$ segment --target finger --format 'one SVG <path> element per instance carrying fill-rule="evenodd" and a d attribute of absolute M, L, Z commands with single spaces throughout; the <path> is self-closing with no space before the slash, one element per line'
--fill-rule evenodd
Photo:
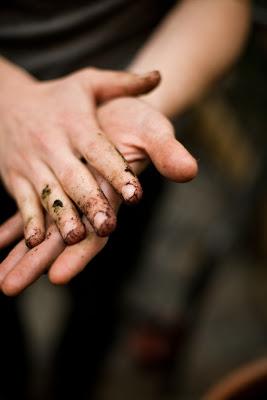
<path fill-rule="evenodd" d="M 5 223 L 0 226 L 0 249 L 1 249 L 7 246 L 18 239 L 22 237 L 23 233 L 23 224 L 22 219 L 20 213 L 16 213 L 15 215 L 8 219 Z"/>
<path fill-rule="evenodd" d="M 144 147 L 145 152 L 147 153 L 152 162 L 160 173 L 167 178 L 176 182 L 188 182 L 196 176 L 198 169 L 197 162 L 185 148 L 182 144 L 175 139 L 172 129 L 168 131 L 147 132 L 145 136 Z"/>
<path fill-rule="evenodd" d="M 5 276 L 2 282 L 1 288 L 4 293 L 9 296 L 13 296 L 18 294 L 40 277 L 43 274 L 65 247 L 65 245 L 59 232 L 55 224 L 53 224 L 48 228 L 46 240 L 33 249 L 29 250 L 21 257 L 22 252 L 17 251 L 16 257 L 19 259 L 16 263 L 15 256 L 11 263 L 9 260 L 9 269 L 12 266 L 10 270 Z M 20 243 L 21 247 L 22 243 Z"/>
<path fill-rule="evenodd" d="M 136 96 L 148 93 L 156 87 L 157 87 L 161 79 L 159 71 L 153 71 L 143 74 L 138 74 L 122 71 L 113 71 L 90 68 L 83 71 L 82 70 L 84 83 L 93 90 L 97 102 L 103 102 L 117 97 L 126 96 Z"/>
<path fill-rule="evenodd" d="M 65 191 L 68 195 L 77 205 L 90 222 L 98 236 L 102 237 L 107 236 L 113 232 L 116 226 L 116 217 L 114 212 L 107 199 L 99 187 L 95 179 L 85 165 L 81 162 L 71 153 L 66 157 L 57 156 L 57 160 L 52 160 L 52 166 Z"/>
<path fill-rule="evenodd" d="M 70 245 L 78 242 L 84 238 L 86 234 L 84 226 L 74 205 L 65 193 L 61 186 L 51 171 L 43 164 L 39 164 L 38 169 L 38 176 L 34 172 L 32 178 L 37 191 L 40 193 L 41 201 L 44 207 L 48 213 L 55 222 L 60 232 L 65 243 Z"/>
<path fill-rule="evenodd" d="M 84 269 L 88 263 L 92 260 L 94 256 L 100 252 L 107 242 L 108 238 L 102 238 L 98 237 L 92 229 L 87 222 L 87 236 L 84 240 L 77 244 L 73 246 L 68 246 L 57 258 L 51 267 L 49 271 L 49 278 L 52 283 L 57 284 L 65 284 Z M 86 221 L 84 220 L 84 221 L 86 225 Z"/>
<path fill-rule="evenodd" d="M 131 161 L 140 161 L 139 157 L 143 155 L 142 162 L 148 156 L 161 174 L 169 179 L 179 182 L 184 182 L 192 179 L 197 173 L 197 164 L 195 160 L 184 147 L 184 146 L 175 139 L 174 129 L 171 123 L 160 113 L 142 101 L 136 101 L 133 108 L 133 100 L 124 98 L 122 106 L 120 98 L 109 103 L 109 114 L 105 114 L 105 106 L 99 107 L 98 112 L 98 116 L 105 131 L 109 137 L 118 138 L 124 138 L 123 145 L 127 147 L 127 140 L 126 132 L 134 143 L 134 147 L 137 151 L 136 154 L 137 158 L 134 160 L 134 154 L 127 156 L 131 157 Z M 124 109 L 127 113 L 127 119 L 124 115 Z M 139 172 L 139 166 L 137 172 Z"/>
<path fill-rule="evenodd" d="M 84 269 L 89 262 L 100 252 L 107 242 L 108 239 L 104 240 L 94 235 L 92 228 L 84 216 L 83 218 L 87 231 L 87 235 L 86 239 L 71 247 L 67 247 L 62 254 L 58 257 L 49 270 L 49 278 L 52 283 L 57 284 L 65 284 Z M 90 169 L 101 189 L 108 198 L 113 209 L 117 211 L 121 203 L 120 199 L 110 184 L 96 171 L 91 166 Z"/>
<path fill-rule="evenodd" d="M 30 248 L 32 248 L 39 244 L 44 240 L 45 236 L 45 230 L 44 217 L 41 204 L 35 191 L 30 183 L 25 179 L 21 176 L 12 174 L 10 177 L 10 180 L 12 188 L 12 192 L 16 200 L 19 211 L 20 210 L 23 222 L 24 228 L 24 234 L 26 245 Z"/>
<path fill-rule="evenodd" d="M 28 248 L 24 240 L 21 240 L 12 250 L 5 259 L 0 265 L 0 289 L 5 278 L 8 274 L 17 264 L 23 257 L 28 251 Z"/>
<path fill-rule="evenodd" d="M 123 198 L 128 203 L 132 204 L 138 202 L 142 196 L 142 189 L 138 179 L 133 172 L 127 162 L 122 155 L 116 148 L 107 138 L 102 132 L 94 116 L 93 115 L 90 119 L 82 121 L 73 128 L 75 131 L 73 145 L 78 152 L 83 156 L 85 160 L 97 170 L 114 188 Z"/>
<path fill-rule="evenodd" d="M 106 179 L 101 175 L 91 166 L 90 167 L 87 163 L 87 167 L 94 177 L 97 183 L 108 200 L 113 210 L 117 213 L 119 208 L 121 204 L 121 199 L 120 197 Z"/>

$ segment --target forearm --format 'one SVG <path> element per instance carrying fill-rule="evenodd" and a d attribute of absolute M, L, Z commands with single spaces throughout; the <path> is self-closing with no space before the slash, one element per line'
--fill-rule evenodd
<path fill-rule="evenodd" d="M 248 33 L 250 22 L 250 0 L 185 0 L 173 8 L 159 27 L 134 59 L 129 69 L 137 72 L 157 68 L 162 74 L 163 79 L 161 85 L 157 90 L 146 96 L 146 100 L 166 115 L 170 117 L 177 113 L 182 111 L 195 102 L 209 86 L 227 70 L 239 55 Z"/>

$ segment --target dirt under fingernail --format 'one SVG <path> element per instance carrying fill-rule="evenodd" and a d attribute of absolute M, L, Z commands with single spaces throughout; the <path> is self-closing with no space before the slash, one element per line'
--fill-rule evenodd
<path fill-rule="evenodd" d="M 132 183 L 133 182 L 129 182 L 122 187 L 121 193 L 125 201 L 130 204 L 133 204 L 138 203 L 142 196 L 142 192 L 141 188 L 140 188 Z"/>
<path fill-rule="evenodd" d="M 72 245 L 77 243 L 86 238 L 86 230 L 79 227 L 72 230 L 68 233 L 64 239 L 64 242 L 69 245 Z"/>
<path fill-rule="evenodd" d="M 127 184 L 123 186 L 122 190 L 122 194 L 125 200 L 126 198 L 127 202 L 129 200 L 135 195 L 136 189 L 134 185 L 130 184 Z"/>
<path fill-rule="evenodd" d="M 107 213 L 100 211 L 98 212 L 97 212 L 94 218 L 94 222 L 93 225 L 95 229 L 96 234 L 101 237 L 105 237 L 111 234 L 114 230 L 116 226 L 116 217 L 107 215 Z"/>
<path fill-rule="evenodd" d="M 100 229 L 101 229 L 101 227 L 105 222 L 107 220 L 107 216 L 105 212 L 97 212 L 94 218 L 94 225 L 97 230 Z"/>
<path fill-rule="evenodd" d="M 36 228 L 36 229 L 35 233 L 30 236 L 26 238 L 25 239 L 25 243 L 28 248 L 31 249 L 35 247 L 41 243 L 44 240 L 45 236 L 44 232 L 43 232 L 39 229 Z"/>

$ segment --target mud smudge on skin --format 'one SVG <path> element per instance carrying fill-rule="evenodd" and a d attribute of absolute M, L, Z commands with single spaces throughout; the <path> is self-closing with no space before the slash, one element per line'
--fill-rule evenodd
<path fill-rule="evenodd" d="M 87 164 L 87 162 L 85 158 L 83 157 L 81 157 L 80 160 L 83 164 Z"/>
<path fill-rule="evenodd" d="M 127 162 L 127 161 L 124 156 L 118 149 L 115 145 L 114 147 L 116 151 L 123 160 L 124 161 L 126 165 L 128 165 Z"/>
<path fill-rule="evenodd" d="M 63 204 L 61 200 L 57 199 L 58 200 L 55 200 L 53 204 L 53 208 L 60 207 L 62 208 L 63 206 Z"/>
<path fill-rule="evenodd" d="M 130 185 L 135 187 L 135 191 L 133 195 L 129 198 L 126 200 L 127 199 L 122 199 L 125 203 L 129 205 L 133 205 L 137 204 L 140 200 L 143 194 L 142 189 L 140 191 L 140 188 L 133 182 L 128 182 L 124 185 Z"/>
<path fill-rule="evenodd" d="M 48 232 L 46 236 L 46 240 L 47 240 L 51 237 L 52 233 L 53 232 Z"/>
<path fill-rule="evenodd" d="M 123 154 L 115 147 L 116 152 L 118 153 L 123 160 L 125 164 L 125 168 L 124 171 L 130 173 L 133 177 L 137 178 L 136 174 L 134 173 L 128 164 L 128 163 Z"/>
<path fill-rule="evenodd" d="M 35 230 L 34 228 L 34 232 L 30 237 L 26 238 L 25 239 L 25 243 L 28 248 L 31 249 L 35 247 L 41 243 L 44 239 L 44 234 L 40 229 L 36 228 Z"/>
<path fill-rule="evenodd" d="M 61 200 L 57 199 L 53 202 L 53 203 L 52 207 L 55 214 L 58 214 L 63 207 L 63 202 Z"/>
<path fill-rule="evenodd" d="M 82 232 L 81 229 L 74 229 L 69 232 L 63 239 L 66 244 L 68 245 L 72 245 L 79 242 L 84 239 L 85 239 L 86 235 L 86 230 L 84 224 Z"/>
<path fill-rule="evenodd" d="M 51 190 L 49 186 L 50 185 L 46 185 L 43 190 L 42 189 L 41 196 L 42 200 L 46 200 L 49 195 L 51 194 Z"/>
<path fill-rule="evenodd" d="M 27 228 L 30 223 L 33 219 L 33 218 L 31 215 L 27 220 L 25 225 L 26 227 Z"/>
<path fill-rule="evenodd" d="M 129 166 L 127 166 L 124 171 L 130 173 L 133 177 L 137 177 L 136 176 L 135 174 Z"/>
<path fill-rule="evenodd" d="M 89 221 L 94 228 L 94 230 L 98 236 L 102 237 L 107 236 L 112 233 L 116 226 L 116 218 L 112 209 L 108 203 L 106 198 L 103 192 L 99 188 L 97 196 L 88 200 L 81 201 L 80 208 L 87 217 Z M 96 229 L 94 226 L 94 216 L 99 212 L 104 213 L 107 217 L 105 221 L 102 225 L 100 229 Z M 103 206 L 99 207 L 99 200 L 101 200 L 102 205 Z M 106 204 L 103 204 L 103 199 Z"/>

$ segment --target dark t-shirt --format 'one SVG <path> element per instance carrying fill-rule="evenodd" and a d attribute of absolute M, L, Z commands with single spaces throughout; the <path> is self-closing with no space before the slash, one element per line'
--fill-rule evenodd
<path fill-rule="evenodd" d="M 33 0 L 2 0 L 0 15 L 0 53 L 4 56 L 23 67 L 40 78 L 47 79 L 56 77 L 87 65 L 116 69 L 123 68 L 128 64 L 135 53 L 176 0 Z"/>

